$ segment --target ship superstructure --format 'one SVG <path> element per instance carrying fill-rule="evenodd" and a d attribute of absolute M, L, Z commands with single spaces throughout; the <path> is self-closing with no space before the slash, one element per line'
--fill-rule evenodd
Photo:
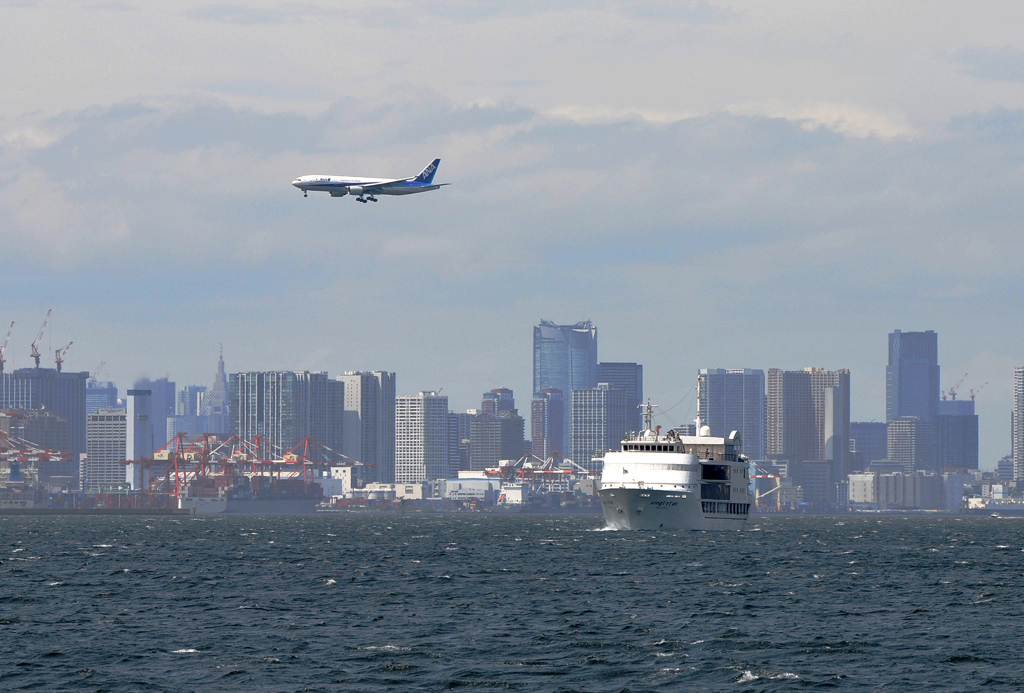
<path fill-rule="evenodd" d="M 622 441 L 621 450 L 606 452 L 600 492 L 602 506 L 609 526 L 616 529 L 655 530 L 697 530 L 740 529 L 748 518 L 752 503 L 748 461 L 739 453 L 740 435 L 734 431 L 726 438 L 710 436 L 710 429 L 697 418 L 697 436 L 681 435 L 673 430 L 662 436 L 659 428 L 652 427 L 653 409 L 649 402 L 644 409 L 644 430 Z"/>

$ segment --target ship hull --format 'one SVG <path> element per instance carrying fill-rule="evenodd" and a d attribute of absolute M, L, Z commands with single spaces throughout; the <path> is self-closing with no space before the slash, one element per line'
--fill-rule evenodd
<path fill-rule="evenodd" d="M 677 530 L 737 530 L 744 527 L 748 514 L 729 510 L 747 510 L 742 503 L 702 502 L 696 493 L 650 489 L 605 487 L 599 491 L 608 528 L 620 530 L 672 531 Z"/>
<path fill-rule="evenodd" d="M 269 515 L 313 513 L 322 499 L 318 497 L 260 498 L 207 498 L 182 496 L 179 500 L 179 508 L 196 516 L 219 514 L 248 514 Z"/>

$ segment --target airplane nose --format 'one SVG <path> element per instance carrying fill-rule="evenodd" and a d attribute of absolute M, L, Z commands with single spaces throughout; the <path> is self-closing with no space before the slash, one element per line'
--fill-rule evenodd
<path fill-rule="evenodd" d="M 300 179 L 295 179 L 292 184 L 293 186 L 298 187 L 299 187 L 301 183 Z"/>

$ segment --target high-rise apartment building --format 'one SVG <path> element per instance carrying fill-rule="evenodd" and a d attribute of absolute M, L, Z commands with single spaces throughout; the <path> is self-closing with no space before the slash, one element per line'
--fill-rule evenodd
<path fill-rule="evenodd" d="M 469 455 L 470 469 L 476 471 L 496 467 L 501 460 L 517 460 L 523 455 L 525 424 L 524 419 L 518 415 L 512 390 L 508 388 L 497 388 L 483 395 L 480 412 L 470 419 L 470 438 Z"/>
<path fill-rule="evenodd" d="M 78 460 L 86 451 L 86 388 L 89 372 L 59 372 L 55 369 L 29 367 L 0 375 L 0 409 L 37 410 L 44 409 L 68 421 L 72 468 L 68 472 L 77 479 L 78 473 Z"/>
<path fill-rule="evenodd" d="M 602 458 L 607 450 L 618 450 L 627 432 L 626 399 L 625 391 L 611 387 L 606 383 L 599 383 L 596 388 L 588 390 L 573 390 L 572 395 L 572 439 L 573 461 L 594 473 L 601 473 L 600 465 L 594 462 L 594 458 Z"/>
<path fill-rule="evenodd" d="M 1024 366 L 1019 366 L 1014 369 L 1013 390 L 1013 408 L 1011 421 L 1012 425 L 1012 455 L 1014 467 L 1014 479 L 1018 481 L 1024 479 Z"/>
<path fill-rule="evenodd" d="M 498 414 L 503 411 L 512 411 L 516 410 L 513 391 L 508 388 L 497 388 L 483 394 L 481 405 L 481 412 L 487 414 Z"/>
<path fill-rule="evenodd" d="M 450 446 L 448 398 L 435 392 L 421 392 L 414 396 L 400 396 L 396 398 L 395 417 L 395 483 L 412 483 L 447 478 L 450 472 Z"/>
<path fill-rule="evenodd" d="M 270 447 L 259 454 L 272 455 L 288 451 L 308 436 L 335 450 L 341 449 L 343 440 L 344 384 L 336 380 L 330 380 L 325 372 L 303 372 L 280 371 L 276 372 L 249 372 L 230 374 L 230 433 L 247 440 L 262 435 Z"/>
<path fill-rule="evenodd" d="M 79 474 L 80 489 L 87 492 L 97 492 L 126 486 L 126 468 L 124 464 L 126 457 L 127 431 L 127 411 L 123 408 L 102 408 L 87 416 L 87 455 Z"/>
<path fill-rule="evenodd" d="M 597 379 L 598 383 L 608 383 L 612 388 L 624 390 L 626 394 L 626 424 L 629 431 L 640 431 L 642 424 L 641 406 L 643 399 L 643 365 L 631 362 L 598 362 Z"/>
<path fill-rule="evenodd" d="M 148 389 L 133 389 L 126 391 L 126 417 L 125 460 L 140 461 L 151 457 L 164 444 L 160 440 L 166 433 L 165 429 L 156 428 L 163 417 L 157 417 L 153 415 L 153 392 Z"/>
<path fill-rule="evenodd" d="M 543 319 L 540 324 L 533 328 L 533 395 L 548 389 L 559 389 L 565 398 L 566 412 L 564 424 L 564 440 L 571 444 L 572 403 L 571 394 L 572 390 L 589 390 L 596 387 L 598 358 L 597 349 L 597 328 L 588 320 L 571 325 L 559 325 Z M 565 451 L 572 457 L 572 450 Z"/>
<path fill-rule="evenodd" d="M 936 421 L 936 471 L 940 472 L 979 469 L 979 418 L 975 413 L 974 400 L 941 400 L 939 406 Z"/>
<path fill-rule="evenodd" d="M 531 454 L 542 459 L 548 459 L 556 452 L 562 455 L 567 455 L 568 449 L 565 443 L 565 420 L 567 404 L 561 390 L 555 389 L 547 389 L 535 394 L 531 402 L 531 433 L 532 439 Z"/>
<path fill-rule="evenodd" d="M 469 453 L 470 469 L 476 471 L 497 467 L 502 460 L 518 460 L 522 455 L 524 439 L 524 421 L 515 410 L 509 411 L 505 410 L 498 414 L 479 413 L 470 420 L 470 442 Z"/>
<path fill-rule="evenodd" d="M 937 335 L 934 331 L 918 332 L 903 332 L 896 330 L 888 335 L 888 364 L 886 370 L 886 422 L 891 422 L 900 417 L 913 416 L 926 421 L 936 421 L 940 392 L 940 369 L 937 358 Z"/>
<path fill-rule="evenodd" d="M 766 412 L 765 379 L 764 371 L 759 369 L 701 369 L 698 374 L 699 386 L 699 407 L 703 424 L 710 426 L 712 436 L 726 437 L 734 430 L 741 434 L 741 452 L 753 460 L 765 460 Z"/>
<path fill-rule="evenodd" d="M 795 462 L 809 460 L 827 460 L 833 462 L 833 479 L 841 479 L 849 472 L 850 404 L 850 372 L 846 369 L 830 371 L 819 368 L 806 368 L 800 371 L 769 370 L 766 382 L 767 416 L 766 437 L 768 458 Z"/>
<path fill-rule="evenodd" d="M 888 424 L 887 432 L 888 438 L 888 458 L 893 463 L 903 465 L 905 473 L 912 473 L 916 470 L 927 470 L 934 471 L 938 468 L 936 450 L 936 422 L 912 416 L 904 416 L 896 419 Z"/>
<path fill-rule="evenodd" d="M 396 406 L 395 373 L 380 371 L 348 371 L 336 379 L 344 384 L 345 409 L 344 441 L 339 451 L 351 458 L 363 463 L 368 482 L 395 483 L 395 418 Z"/>

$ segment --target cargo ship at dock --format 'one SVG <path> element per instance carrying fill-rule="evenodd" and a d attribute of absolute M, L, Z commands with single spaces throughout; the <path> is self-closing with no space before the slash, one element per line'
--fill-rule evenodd
<path fill-rule="evenodd" d="M 321 486 L 316 483 L 310 483 L 301 478 L 277 478 L 266 475 L 232 477 L 219 475 L 196 478 L 181 490 L 177 499 L 177 508 L 193 515 L 232 514 L 295 514 L 312 513 L 323 498 Z"/>

